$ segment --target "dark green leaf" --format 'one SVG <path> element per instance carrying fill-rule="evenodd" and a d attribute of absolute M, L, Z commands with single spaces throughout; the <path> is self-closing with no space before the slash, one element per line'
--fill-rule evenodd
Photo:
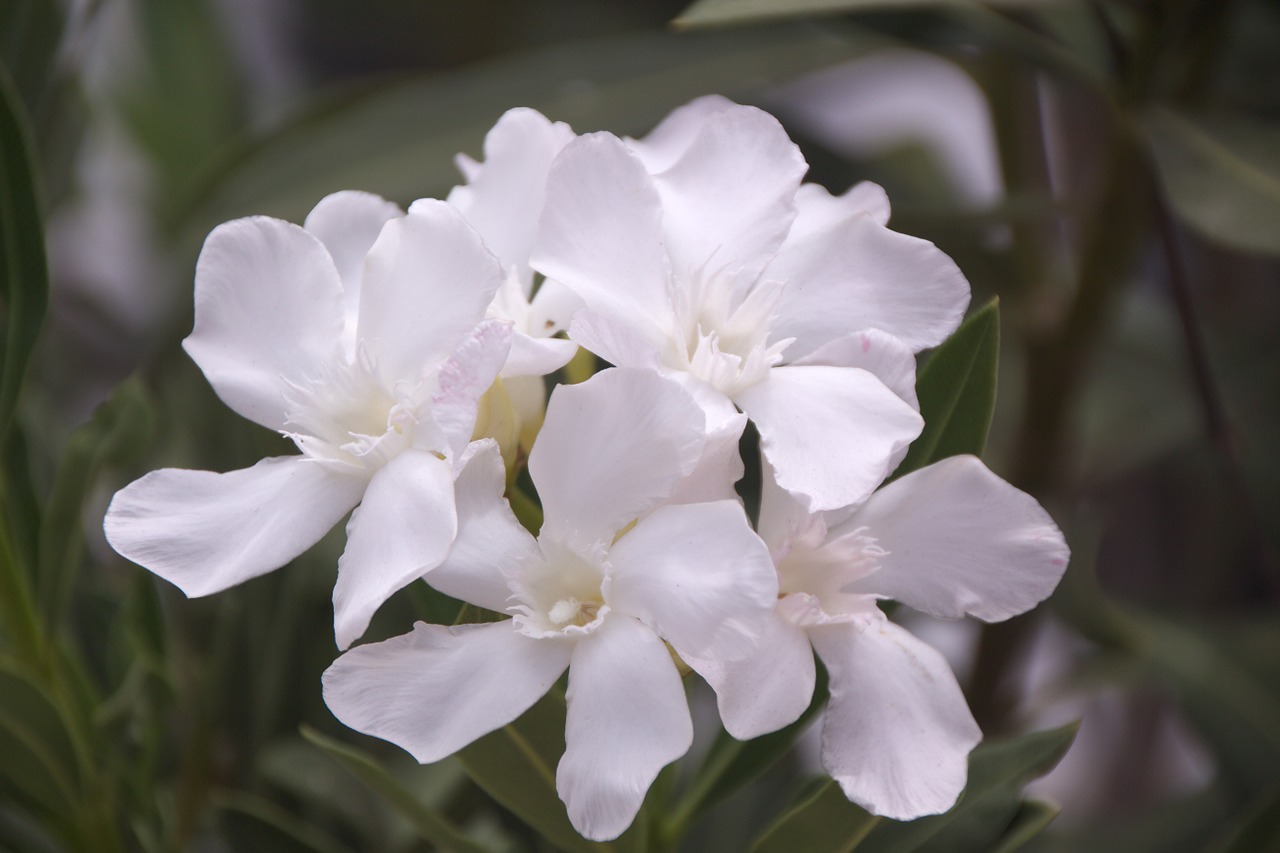
<path fill-rule="evenodd" d="M 802 16 L 825 15 L 949 5 L 988 5 L 995 6 L 1044 5 L 1043 0 L 986 0 L 981 4 L 974 0 L 913 0 L 698 0 L 683 11 L 672 23 L 678 28 L 714 26 Z"/>
<path fill-rule="evenodd" d="M 0 64 L 7 67 L 17 90 L 25 101 L 28 111 L 34 112 L 38 109 L 45 94 L 51 77 L 64 24 L 62 6 L 55 0 L 5 0 L 0 6 Z"/>
<path fill-rule="evenodd" d="M 1280 255 L 1280 123 L 1263 124 L 1232 116 L 1195 118 L 1159 108 L 1148 113 L 1143 123 L 1166 197 L 1175 212 L 1206 238 L 1226 246 L 1248 252 Z"/>
<path fill-rule="evenodd" d="M 855 849 L 874 828 L 880 819 L 848 801 L 837 783 L 827 779 L 805 796 L 762 836 L 753 849 L 754 853 L 792 853 L 799 850 L 808 853 L 844 853 Z"/>
<path fill-rule="evenodd" d="M 1027 800 L 1021 804 L 1010 825 L 1001 838 L 998 846 L 993 849 L 991 853 L 1013 853 L 1024 848 L 1026 844 L 1040 834 L 1060 813 L 1060 809 L 1053 804 L 1036 800 Z"/>
<path fill-rule="evenodd" d="M 953 335 L 936 349 L 919 373 L 917 390 L 925 426 L 894 475 L 900 476 L 947 457 L 962 454 L 980 455 L 984 448 L 995 405 L 999 346 L 999 323 L 998 300 L 993 300 L 965 320 Z"/>
<path fill-rule="evenodd" d="M 5 664 L 0 666 L 0 756 L 0 776 L 21 796 L 41 806 L 54 816 L 65 816 L 72 813 L 79 801 L 82 783 L 81 766 L 74 743 L 64 719 L 57 706 L 39 685 L 15 667 Z"/>
<path fill-rule="evenodd" d="M 1228 830 L 1224 839 L 1212 848 L 1212 853 L 1257 853 L 1280 850 L 1280 789 L 1274 789 L 1265 793 L 1252 803 L 1243 816 Z"/>
<path fill-rule="evenodd" d="M 236 835 L 253 838 L 248 844 L 241 843 L 240 849 L 269 850 L 279 853 L 294 851 L 310 853 L 355 853 L 351 848 L 268 799 L 245 791 L 225 792 L 217 798 L 217 803 L 224 812 L 242 819 L 247 825 L 232 831 Z"/>
<path fill-rule="evenodd" d="M 466 853 L 485 853 L 488 848 L 469 839 L 447 819 L 430 809 L 396 779 L 373 757 L 362 751 L 327 737 L 307 726 L 301 732 L 306 739 L 322 749 L 376 793 L 398 813 L 409 821 L 420 837 L 441 849 Z"/>

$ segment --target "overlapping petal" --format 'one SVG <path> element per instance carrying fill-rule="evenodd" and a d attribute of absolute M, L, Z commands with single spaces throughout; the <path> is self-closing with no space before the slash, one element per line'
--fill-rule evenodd
<path fill-rule="evenodd" d="M 510 620 L 496 623 L 447 627 L 417 623 L 413 632 L 383 642 L 360 646 L 343 654 L 323 675 L 325 702 L 337 718 L 348 727 L 391 742 L 409 751 L 421 763 L 440 761 L 480 737 L 515 720 L 549 689 L 564 671 L 572 651 L 571 644 L 533 640 L 514 630 Z"/>
<path fill-rule="evenodd" d="M 194 329 L 182 344 L 225 404 L 242 416 L 273 430 L 285 430 L 287 419 L 284 396 L 293 383 L 304 383 L 315 374 L 316 365 L 337 358 L 344 321 L 342 285 L 337 269 L 321 241 L 297 225 L 266 217 L 250 217 L 221 224 L 208 235 L 196 264 Z"/>
<path fill-rule="evenodd" d="M 115 494 L 103 522 L 107 540 L 117 552 L 179 587 L 189 598 L 215 593 L 282 566 L 314 544 L 358 502 L 367 482 L 364 478 L 340 473 L 302 457 L 279 457 L 262 460 L 251 468 L 224 473 L 170 469 L 151 472 Z"/>
<path fill-rule="evenodd" d="M 693 142 L 710 116 L 726 109 L 734 109 L 739 106 L 727 98 L 714 94 L 700 97 L 671 111 L 653 130 L 640 140 L 628 139 L 628 144 L 640 157 L 651 174 L 662 172 L 675 163 L 685 152 Z"/>
<path fill-rule="evenodd" d="M 880 186 L 871 182 L 861 182 L 854 185 L 842 195 L 834 196 L 819 184 L 809 183 L 802 184 L 796 194 L 797 215 L 788 234 L 784 247 L 800 241 L 827 226 L 863 211 L 880 225 L 887 225 L 890 217 L 890 204 L 886 193 Z"/>
<path fill-rule="evenodd" d="M 448 450 L 454 458 L 458 458 L 470 441 L 476 423 L 478 402 L 493 383 L 508 358 L 512 337 L 510 322 L 490 320 L 475 326 L 440 368 L 436 378 L 437 385 L 431 401 L 430 417 L 447 444 L 441 451 Z"/>
<path fill-rule="evenodd" d="M 913 351 L 895 336 L 877 329 L 865 329 L 838 338 L 819 347 L 807 355 L 794 361 L 798 365 L 824 365 L 861 368 L 873 374 L 913 409 L 920 410 L 916 389 L 916 363 Z"/>
<path fill-rule="evenodd" d="M 905 821 L 950 809 L 965 786 L 968 753 L 982 739 L 957 682 L 941 654 L 881 616 L 864 621 L 813 626 L 807 631 L 830 676 L 830 697 L 823 726 L 822 759 L 824 767 L 839 784 L 847 797 L 875 814 Z"/>
<path fill-rule="evenodd" d="M 887 553 L 879 571 L 856 583 L 852 591 L 886 596 L 933 615 L 951 619 L 970 614 L 986 621 L 999 621 L 1024 612 L 1050 595 L 1064 573 L 1070 553 L 1061 532 L 1036 500 L 996 476 L 975 456 L 951 457 L 902 477 L 874 494 L 846 524 L 867 527 Z"/>
<path fill-rule="evenodd" d="M 692 741 L 692 724 L 681 678 L 664 643 L 638 620 L 612 613 L 590 637 L 578 643 L 572 655 L 567 696 L 566 749 L 557 769 L 557 789 L 574 827 L 589 840 L 608 840 L 620 834 L 632 823 L 654 778 L 663 767 L 686 753 Z"/>

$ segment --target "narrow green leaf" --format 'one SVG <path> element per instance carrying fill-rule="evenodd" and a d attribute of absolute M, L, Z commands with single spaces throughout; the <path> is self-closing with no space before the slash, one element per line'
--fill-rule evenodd
<path fill-rule="evenodd" d="M 1020 805 L 1009 827 L 1001 837 L 998 846 L 992 849 L 992 853 L 1013 853 L 1024 848 L 1027 843 L 1037 837 L 1060 813 L 1060 808 L 1050 803 L 1037 800 L 1027 800 Z"/>
<path fill-rule="evenodd" d="M 216 798 L 217 805 L 225 812 L 248 818 L 255 831 L 256 842 L 249 849 L 271 850 L 280 853 L 295 850 L 310 853 L 355 853 L 351 848 L 268 799 L 245 791 L 224 792 Z"/>
<path fill-rule="evenodd" d="M 683 11 L 671 24 L 678 28 L 709 27 L 803 16 L 826 15 L 950 5 L 981 5 L 975 0 L 698 0 Z M 1044 0 L 984 0 L 983 5 L 999 6 L 1044 5 Z"/>
<path fill-rule="evenodd" d="M 998 300 L 993 300 L 966 319 L 952 336 L 937 348 L 921 370 L 917 382 L 917 390 L 925 426 L 894 475 L 898 477 L 944 458 L 960 454 L 980 455 L 984 448 L 995 405 L 999 346 L 999 323 Z"/>
<path fill-rule="evenodd" d="M 16 89 L 26 102 L 28 111 L 35 112 L 46 94 L 55 65 L 57 51 L 64 27 L 64 12 L 58 0 L 5 0 L 0 6 L 0 64 L 8 68 Z"/>
<path fill-rule="evenodd" d="M 1280 255 L 1280 123 L 1259 123 L 1235 116 L 1192 117 L 1161 108 L 1149 112 L 1142 122 L 1165 194 L 1176 214 L 1206 238 L 1226 246 L 1247 252 Z"/>
<path fill-rule="evenodd" d="M 42 688 L 15 667 L 6 664 L 0 667 L 0 756 L 0 775 L 15 793 L 42 808 L 55 818 L 69 817 L 75 813 L 80 799 L 82 779 L 74 745 L 62 716 Z"/>
<path fill-rule="evenodd" d="M 819 783 L 762 836 L 753 848 L 753 853 L 792 853 L 799 850 L 808 853 L 846 853 L 855 849 L 859 844 L 875 827 L 880 819 L 847 800 L 837 783 L 831 779 Z"/>
<path fill-rule="evenodd" d="M 42 324 L 48 300 L 48 279 L 41 211 L 36 188 L 36 171 L 28 119 L 18 94 L 4 66 L 0 64 L 0 294 L 3 298 L 5 314 L 4 362 L 0 374 L 0 436 L 10 428 L 29 358 Z"/>
<path fill-rule="evenodd" d="M 323 750 L 378 795 L 411 824 L 421 838 L 441 849 L 466 853 L 487 853 L 488 848 L 470 839 L 449 821 L 420 802 L 417 797 L 397 780 L 375 759 L 367 753 L 328 737 L 304 725 L 301 732 L 307 740 Z"/>

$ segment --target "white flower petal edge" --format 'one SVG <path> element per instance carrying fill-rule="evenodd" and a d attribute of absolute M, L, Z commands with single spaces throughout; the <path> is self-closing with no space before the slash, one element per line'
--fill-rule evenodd
<path fill-rule="evenodd" d="M 103 522 L 107 540 L 117 552 L 179 587 L 189 598 L 213 594 L 284 565 L 310 547 L 359 502 L 366 485 L 365 478 L 338 473 L 303 457 L 277 457 L 262 460 L 251 468 L 224 473 L 171 469 L 153 471 L 115 494 Z"/>
<path fill-rule="evenodd" d="M 514 630 L 512 621 L 447 627 L 417 623 L 412 633 L 349 650 L 337 659 L 323 674 L 324 701 L 337 718 L 350 728 L 389 741 L 409 751 L 419 762 L 430 763 L 443 759 L 487 733 L 512 722 L 540 698 L 564 672 L 573 650 L 572 644 L 538 641 Z"/>
<path fill-rule="evenodd" d="M 681 679 L 670 654 L 660 638 L 636 619 L 621 616 L 605 621 L 595 633 L 576 646 L 571 664 L 567 697 L 566 750 L 557 769 L 557 790 L 567 807 L 571 823 L 588 839 L 600 841 L 615 838 L 632 823 L 654 778 L 665 765 L 685 754 L 692 742 L 692 723 Z"/>
<path fill-rule="evenodd" d="M 822 759 L 825 770 L 838 782 L 847 797 L 875 814 L 905 820 L 949 810 L 965 787 L 968 753 L 982 738 L 952 672 L 942 655 L 878 613 L 864 622 L 848 622 L 814 626 L 808 633 L 829 674 L 830 695 L 822 733 Z"/>
<path fill-rule="evenodd" d="M 945 459 L 907 475 L 876 492 L 841 528 L 865 527 L 885 552 L 878 571 L 854 583 L 849 591 L 895 599 L 919 611 L 948 619 L 971 615 L 988 622 L 1001 621 L 1028 610 L 1046 598 L 1058 584 L 1069 561 L 1069 550 L 1059 528 L 1035 499 L 994 475 L 976 456 L 959 456 Z"/>

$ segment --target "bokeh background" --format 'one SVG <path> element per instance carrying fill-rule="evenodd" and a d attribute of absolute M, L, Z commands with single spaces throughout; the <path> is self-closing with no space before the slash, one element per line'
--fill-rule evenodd
<path fill-rule="evenodd" d="M 1030 794 L 1062 808 L 1056 822 L 1022 849 L 1037 851 L 1280 850 L 1280 3 L 1270 0 L 1056 0 L 993 3 L 848 0 L 653 0 L 0 0 L 0 58 L 29 120 L 51 285 L 47 311 L 5 447 L 11 550 L 35 555 L 47 629 L 83 677 L 91 773 L 60 817 L 57 791 L 31 793 L 30 742 L 0 732 L 0 850 L 55 850 L 114 835 L 108 850 L 425 850 L 409 820 L 299 732 L 302 725 L 376 755 L 418 797 L 497 849 L 538 849 L 536 837 L 448 761 L 422 769 L 391 747 L 342 731 L 320 700 L 319 674 L 333 660 L 330 599 L 342 529 L 284 570 L 195 602 L 109 551 L 100 521 L 112 491 L 156 466 L 230 470 L 289 449 L 287 443 L 225 410 L 178 345 L 191 326 L 192 269 L 204 234 L 223 220 L 261 213 L 298 221 L 327 192 L 363 188 L 401 202 L 443 196 L 459 179 L 453 155 L 480 156 L 484 133 L 508 107 L 530 106 L 575 128 L 641 136 L 673 107 L 714 92 L 773 111 L 803 147 L 814 179 L 838 193 L 860 179 L 881 182 L 895 206 L 891 227 L 937 242 L 970 277 L 976 307 L 1000 299 L 1000 396 L 985 458 L 996 472 L 1040 498 L 1067 532 L 1074 560 L 1057 594 L 1040 610 L 998 626 L 913 620 L 911 628 L 948 654 L 984 731 L 994 736 L 1082 721 L 1074 746 Z M 707 813 L 686 848 L 742 850 L 816 768 L 813 744 L 803 740 L 766 775 Z M 380 611 L 370 636 L 400 634 L 433 603 L 408 591 Z M 0 724 L 41 701 L 10 668 L 0 658 Z M 82 807 L 97 835 L 68 836 L 58 822 Z M 24 518 L 17 491 L 41 509 Z M 9 297 L 6 323 L 22 319 Z"/>

